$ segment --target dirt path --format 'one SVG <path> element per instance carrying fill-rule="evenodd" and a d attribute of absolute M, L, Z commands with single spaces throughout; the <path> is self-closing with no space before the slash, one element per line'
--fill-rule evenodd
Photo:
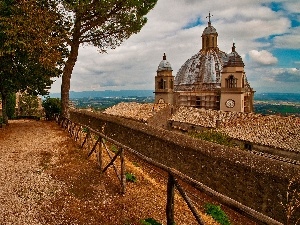
<path fill-rule="evenodd" d="M 127 190 L 125 195 L 120 195 L 120 187 L 113 169 L 109 169 L 105 174 L 101 174 L 95 160 L 87 160 L 87 152 L 79 148 L 78 144 L 69 138 L 67 133 L 53 122 L 26 120 L 10 121 L 10 125 L 0 130 L 0 224 L 28 225 L 43 224 L 97 224 L 110 225 L 140 224 L 139 220 L 152 217 L 165 225 L 166 180 L 154 170 L 146 167 L 136 159 L 130 158 L 135 161 L 126 160 L 126 171 L 133 173 L 137 178 L 137 183 L 127 183 Z M 191 213 L 184 202 L 176 195 L 175 214 L 176 224 L 184 224 L 191 225 L 196 223 Z M 235 224 L 255 224 L 238 217 L 234 218 Z M 206 215 L 202 214 L 208 224 L 218 224 Z M 201 209 L 206 200 L 198 198 L 198 205 Z"/>
<path fill-rule="evenodd" d="M 40 220 L 39 213 L 44 203 L 48 202 L 56 193 L 61 192 L 62 185 L 58 182 L 52 179 L 50 175 L 46 173 L 43 163 L 44 156 L 57 154 L 60 149 L 55 146 L 67 138 L 62 132 L 55 128 L 52 124 L 48 123 L 25 120 L 10 121 L 10 125 L 0 130 L 0 187 L 0 224 L 43 224 L 43 221 Z M 52 157 L 53 163 L 55 163 L 55 157 Z"/>

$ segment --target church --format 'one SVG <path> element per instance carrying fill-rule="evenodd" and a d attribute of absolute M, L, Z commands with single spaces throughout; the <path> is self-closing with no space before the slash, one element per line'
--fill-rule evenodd
<path fill-rule="evenodd" d="M 209 14 L 208 26 L 204 30 L 202 34 L 202 47 L 200 51 L 185 62 L 181 67 L 175 77 L 173 77 L 171 64 L 167 61 L 165 53 L 163 59 L 159 64 L 155 78 L 155 103 L 165 103 L 177 106 L 184 106 L 201 108 L 215 110 L 242 112 L 254 112 L 253 106 L 254 90 L 250 86 L 245 73 L 243 61 L 241 57 L 236 51 L 235 43 L 233 43 L 232 52 L 228 54 L 222 51 L 218 47 L 218 33 L 211 23 L 211 15 Z"/>

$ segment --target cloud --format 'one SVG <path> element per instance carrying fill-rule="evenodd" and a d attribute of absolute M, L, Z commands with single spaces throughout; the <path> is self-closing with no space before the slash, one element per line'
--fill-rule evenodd
<path fill-rule="evenodd" d="M 284 35 L 274 37 L 274 47 L 278 48 L 293 49 L 300 49 L 300 27 L 295 28 L 291 29 L 289 33 L 283 34 Z"/>
<path fill-rule="evenodd" d="M 289 1 L 284 1 L 283 4 L 285 9 L 288 10 L 289 13 L 297 13 L 297 15 L 300 11 L 300 7 L 299 0 L 287 0 Z"/>
<path fill-rule="evenodd" d="M 300 70 L 296 68 L 284 68 L 280 69 L 273 70 L 274 77 L 274 81 L 282 82 L 287 83 L 291 82 L 294 83 L 300 83 Z"/>
<path fill-rule="evenodd" d="M 278 61 L 279 60 L 275 57 L 269 52 L 265 50 L 258 51 L 256 50 L 251 50 L 250 52 L 249 50 L 249 55 L 252 60 L 259 64 L 264 65 L 272 65 L 277 63 Z"/>
<path fill-rule="evenodd" d="M 213 14 L 211 20 L 218 33 L 218 48 L 227 53 L 231 52 L 233 38 L 238 52 L 243 57 L 248 78 L 258 87 L 262 78 L 260 74 L 266 74 L 265 79 L 269 78 L 272 82 L 281 79 L 268 74 L 271 66 L 275 67 L 279 66 L 277 62 L 280 57 L 271 53 L 274 47 L 283 49 L 288 48 L 294 49 L 299 47 L 299 28 L 292 28 L 289 13 L 297 13 L 296 9 L 299 5 L 298 0 L 276 0 L 282 7 L 276 12 L 269 7 L 271 0 L 263 0 L 257 1 L 249 0 L 237 1 L 232 4 L 232 0 L 163 0 L 159 0 L 153 10 L 147 15 L 148 21 L 139 33 L 132 36 L 120 46 L 113 50 L 108 50 L 108 54 L 99 54 L 95 47 L 81 47 L 77 61 L 73 71 L 71 82 L 71 91 L 81 91 L 93 89 L 97 90 L 146 89 L 154 89 L 154 79 L 158 65 L 162 58 L 164 52 L 167 56 L 167 60 L 171 63 L 174 77 L 186 60 L 198 52 L 201 48 L 201 35 L 208 22 L 207 18 L 209 11 Z M 60 78 L 52 87 L 51 92 L 60 92 Z M 300 59 L 290 58 L 290 62 L 296 62 Z M 283 65 L 289 67 L 298 65 Z M 286 58 L 291 57 L 287 53 Z M 268 70 L 264 70 L 268 64 Z M 261 39 L 266 41 L 257 41 Z M 251 61 L 247 62 L 250 57 Z"/>

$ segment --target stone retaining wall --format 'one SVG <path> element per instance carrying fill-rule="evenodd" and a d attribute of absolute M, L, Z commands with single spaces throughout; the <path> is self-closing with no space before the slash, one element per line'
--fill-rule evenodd
<path fill-rule="evenodd" d="M 248 145 L 248 146 L 251 145 L 251 149 L 248 150 L 256 150 L 261 152 L 280 156 L 281 157 L 289 158 L 295 160 L 300 161 L 300 156 L 299 152 L 291 151 L 290 151 L 283 149 L 267 146 L 262 145 L 254 143 L 248 141 L 244 141 L 235 139 L 232 140 L 239 146 L 243 146 L 247 149 L 249 149 L 244 146 Z M 211 129 L 216 129 L 214 128 L 208 128 L 192 124 L 175 121 L 169 121 L 169 129 L 172 130 L 180 130 L 186 132 L 191 132 L 195 131 L 195 132 L 199 131 L 203 131 Z"/>
<path fill-rule="evenodd" d="M 70 111 L 70 119 L 74 122 L 82 123 L 96 130 L 102 130 L 104 127 L 104 133 L 109 137 L 167 166 L 172 167 L 196 180 L 225 195 L 272 218 L 283 223 L 286 221 L 286 214 L 281 204 L 285 199 L 289 181 L 296 177 L 300 177 L 300 167 L 289 164 L 254 155 L 247 152 L 234 149 L 192 138 L 185 135 L 146 125 L 142 123 L 118 117 L 94 113 L 75 111 Z M 295 188 L 300 189 L 299 178 Z M 300 218 L 300 212 L 297 212 L 296 217 Z"/>

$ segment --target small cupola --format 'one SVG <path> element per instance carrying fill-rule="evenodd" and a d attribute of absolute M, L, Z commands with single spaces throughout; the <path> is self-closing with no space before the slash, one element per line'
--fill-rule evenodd
<path fill-rule="evenodd" d="M 163 59 L 159 64 L 157 71 L 157 72 L 169 70 L 169 71 L 173 71 L 172 70 L 171 64 L 166 60 L 166 55 L 164 52 Z"/>
<path fill-rule="evenodd" d="M 201 37 L 202 37 L 202 50 L 205 51 L 206 51 L 213 48 L 217 48 L 217 40 L 218 34 L 216 30 L 211 24 L 211 17 L 214 16 L 209 13 L 209 14 L 206 18 L 208 18 L 208 25 L 204 30 Z"/>
<path fill-rule="evenodd" d="M 226 64 L 225 62 L 224 67 L 244 67 L 244 64 L 242 59 L 240 55 L 236 52 L 236 48 L 235 43 L 233 43 L 232 50 L 232 52 L 228 54 L 228 58 Z"/>

